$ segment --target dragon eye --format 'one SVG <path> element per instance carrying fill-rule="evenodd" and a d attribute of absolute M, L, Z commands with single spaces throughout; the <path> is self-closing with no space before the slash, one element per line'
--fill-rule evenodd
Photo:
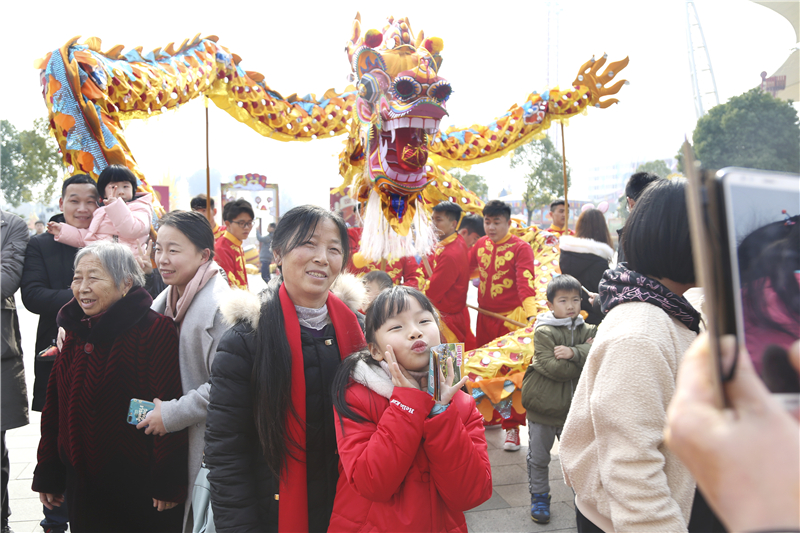
<path fill-rule="evenodd" d="M 428 96 L 437 100 L 441 102 L 446 102 L 449 98 L 452 92 L 452 89 L 449 83 L 445 80 L 440 80 L 430 85 L 427 91 Z"/>
<path fill-rule="evenodd" d="M 378 80 L 372 74 L 364 74 L 359 83 L 359 95 L 369 102 L 374 104 L 378 99 L 380 92 Z"/>
<path fill-rule="evenodd" d="M 418 97 L 422 91 L 421 85 L 413 78 L 409 76 L 400 76 L 394 81 L 392 90 L 395 96 L 400 99 L 408 101 Z"/>

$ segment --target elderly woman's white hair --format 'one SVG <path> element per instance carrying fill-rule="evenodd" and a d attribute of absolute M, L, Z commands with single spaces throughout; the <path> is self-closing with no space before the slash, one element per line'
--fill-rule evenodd
<path fill-rule="evenodd" d="M 116 287 L 121 289 L 127 279 L 132 282 L 131 289 L 144 286 L 145 282 L 144 274 L 137 263 L 132 252 L 129 247 L 118 243 L 108 242 L 96 242 L 83 248 L 76 254 L 74 264 L 76 269 L 81 259 L 91 254 L 96 257 L 111 277 Z"/>

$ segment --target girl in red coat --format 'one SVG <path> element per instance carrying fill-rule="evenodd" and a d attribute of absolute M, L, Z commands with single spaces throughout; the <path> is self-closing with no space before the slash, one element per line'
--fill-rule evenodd
<path fill-rule="evenodd" d="M 441 343 L 436 310 L 421 292 L 407 286 L 395 286 L 381 292 L 367 310 L 364 330 L 369 349 L 351 355 L 340 366 L 333 384 L 340 473 L 329 531 L 429 531 L 434 532 L 467 531 L 464 512 L 489 499 L 492 491 L 491 474 L 482 420 L 472 398 L 460 390 L 466 379 L 454 384 L 451 371 L 448 380 L 441 380 L 442 401 L 436 402 L 426 390 L 430 348 Z"/>

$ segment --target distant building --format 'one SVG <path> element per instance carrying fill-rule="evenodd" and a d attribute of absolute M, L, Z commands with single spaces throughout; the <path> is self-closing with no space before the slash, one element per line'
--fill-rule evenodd
<path fill-rule="evenodd" d="M 590 201 L 596 205 L 603 201 L 609 202 L 610 212 L 615 211 L 619 197 L 624 194 L 625 186 L 631 175 L 635 173 L 637 168 L 648 161 L 638 160 L 627 160 L 593 166 L 582 171 L 582 182 L 588 183 L 587 194 Z M 672 173 L 677 170 L 677 160 L 673 158 L 664 158 L 663 160 Z"/>

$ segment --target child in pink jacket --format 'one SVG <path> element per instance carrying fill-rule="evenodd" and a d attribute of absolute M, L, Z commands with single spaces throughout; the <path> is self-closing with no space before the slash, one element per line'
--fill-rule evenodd
<path fill-rule="evenodd" d="M 98 190 L 105 203 L 93 213 L 92 221 L 88 229 L 79 229 L 65 223 L 49 222 L 46 230 L 53 235 L 56 241 L 78 248 L 83 247 L 92 242 L 99 241 L 119 242 L 129 246 L 137 258 L 141 254 L 141 246 L 147 242 L 152 221 L 152 194 L 135 195 L 137 178 L 127 167 L 120 165 L 110 165 L 103 170 L 97 180 Z"/>

